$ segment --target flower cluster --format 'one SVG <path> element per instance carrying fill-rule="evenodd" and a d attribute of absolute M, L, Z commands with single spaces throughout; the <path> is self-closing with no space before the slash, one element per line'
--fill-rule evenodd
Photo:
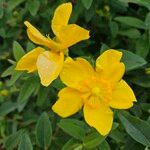
<path fill-rule="evenodd" d="M 110 49 L 106 51 L 96 59 L 96 66 L 93 68 L 90 63 L 86 60 L 80 57 L 75 59 L 75 60 L 68 56 L 66 58 L 65 55 L 69 47 L 81 41 L 89 38 L 89 31 L 75 24 L 68 24 L 69 19 L 72 11 L 72 7 L 71 3 L 66 3 L 59 6 L 56 10 L 53 17 L 51 26 L 55 36 L 53 39 L 44 36 L 32 25 L 27 21 L 24 22 L 27 27 L 27 32 L 29 39 L 38 45 L 41 45 L 31 51 L 22 57 L 17 63 L 16 70 L 26 70 L 30 73 L 36 71 L 38 71 L 39 76 L 41 80 L 41 84 L 45 86 L 49 86 L 53 80 L 57 78 L 60 74 L 60 78 L 66 87 L 61 90 L 58 94 L 58 99 L 54 105 L 52 106 L 52 110 L 60 116 L 65 117 L 71 116 L 83 108 L 83 112 L 85 120 L 88 124 L 96 129 L 100 134 L 105 135 L 109 133 L 111 129 L 113 121 L 113 113 L 111 108 L 122 109 L 127 109 L 133 106 L 133 102 L 136 101 L 135 95 L 130 87 L 122 78 L 124 74 L 125 70 L 125 66 L 121 60 L 122 56 L 122 52 L 115 50 Z"/>

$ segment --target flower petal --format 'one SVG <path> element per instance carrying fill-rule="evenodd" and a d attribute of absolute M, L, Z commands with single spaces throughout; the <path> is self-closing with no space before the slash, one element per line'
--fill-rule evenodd
<path fill-rule="evenodd" d="M 71 24 L 67 26 L 62 26 L 58 35 L 58 39 L 60 40 L 61 44 L 61 49 L 65 49 L 83 40 L 89 39 L 89 31 L 75 24 Z"/>
<path fill-rule="evenodd" d="M 118 52 L 120 51 L 110 49 L 110 50 L 105 51 L 102 55 L 100 55 L 96 61 L 96 69 L 99 74 L 105 78 L 113 81 L 119 81 L 122 77 L 125 71 L 125 67 L 123 63 L 121 62 L 120 61 L 122 56 L 122 52 Z"/>
<path fill-rule="evenodd" d="M 53 31 L 56 36 L 60 30 L 60 29 L 62 26 L 66 26 L 68 23 L 72 10 L 72 4 L 70 3 L 65 3 L 57 7 L 57 9 L 55 11 L 54 16 L 52 20 L 52 26 L 51 26 Z"/>
<path fill-rule="evenodd" d="M 59 115 L 59 116 L 63 117 L 67 117 L 74 114 L 80 110 L 83 104 L 82 99 L 81 101 L 80 93 L 78 91 L 71 88 L 65 87 L 67 88 L 64 88 L 60 91 L 58 95 L 59 98 L 56 102 L 52 107 L 53 111 Z"/>
<path fill-rule="evenodd" d="M 55 79 L 57 78 L 62 68 L 64 59 L 64 54 L 62 53 L 58 53 L 47 51 L 45 51 L 45 52 L 39 55 L 37 62 L 37 67 L 38 71 L 41 81 L 42 85 L 47 86 Z"/>
<path fill-rule="evenodd" d="M 58 46 L 54 41 L 49 38 L 47 38 L 40 33 L 34 26 L 27 21 L 24 22 L 24 23 L 27 27 L 27 33 L 30 40 L 37 44 L 46 46 L 47 47 L 51 49 L 57 49 L 58 47 Z"/>
<path fill-rule="evenodd" d="M 34 71 L 38 69 L 37 68 L 36 63 L 39 55 L 45 51 L 43 48 L 39 47 L 36 48 L 26 54 L 17 62 L 17 66 L 16 66 L 15 70 L 20 70 L 24 71 L 22 70 L 27 70 L 28 72 L 29 73 Z"/>
<path fill-rule="evenodd" d="M 133 102 L 136 101 L 136 98 L 132 90 L 128 84 L 123 80 L 121 80 L 116 87 L 116 90 L 115 88 L 112 94 L 112 99 L 109 104 L 112 108 L 123 109 L 127 109 L 133 106 Z"/>
<path fill-rule="evenodd" d="M 94 71 L 92 67 L 88 61 L 82 58 L 77 58 L 75 61 L 69 57 L 68 57 L 65 62 L 61 73 L 60 72 L 60 77 L 63 82 L 68 86 L 73 88 L 77 88 L 83 80 L 89 79 L 90 77 L 94 76 Z"/>
<path fill-rule="evenodd" d="M 95 128 L 100 134 L 104 136 L 108 134 L 110 131 L 112 126 L 113 120 L 113 113 L 109 107 L 104 105 L 105 104 L 100 104 L 96 106 L 98 107 L 91 107 L 90 105 L 86 104 L 84 106 L 84 116 L 86 121 L 90 126 Z"/>

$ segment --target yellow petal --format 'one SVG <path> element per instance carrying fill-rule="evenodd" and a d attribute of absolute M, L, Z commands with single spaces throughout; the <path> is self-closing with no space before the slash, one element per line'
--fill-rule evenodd
<path fill-rule="evenodd" d="M 59 99 L 56 102 L 52 107 L 52 110 L 60 116 L 63 117 L 67 117 L 74 114 L 80 110 L 83 104 L 79 93 L 78 91 L 71 88 L 65 87 L 67 88 L 62 89 L 59 93 L 58 95 Z"/>
<path fill-rule="evenodd" d="M 57 78 L 62 68 L 64 59 L 64 54 L 62 53 L 56 53 L 48 51 L 43 52 L 45 53 L 40 54 L 37 61 L 37 65 L 38 73 L 40 77 L 42 85 L 46 86 L 50 85 L 50 84 L 53 80 Z"/>
<path fill-rule="evenodd" d="M 112 108 L 122 109 L 126 109 L 131 107 L 133 106 L 133 102 L 136 101 L 136 98 L 132 90 L 128 84 L 123 80 L 121 80 L 117 85 L 112 94 L 112 99 L 109 104 Z"/>
<path fill-rule="evenodd" d="M 102 55 L 100 55 L 96 61 L 96 69 L 98 73 L 107 79 L 114 81 L 119 81 L 122 77 L 125 71 L 125 67 L 123 63 L 121 62 L 120 61 L 122 56 L 122 52 L 118 52 L 120 51 L 110 49 L 110 50 L 105 51 Z"/>
<path fill-rule="evenodd" d="M 52 20 L 52 29 L 55 35 L 57 35 L 60 30 L 60 29 L 62 26 L 66 26 L 68 23 L 72 10 L 72 4 L 70 3 L 65 3 L 57 7 L 57 9 L 55 11 L 54 16 Z"/>
<path fill-rule="evenodd" d="M 90 107 L 90 105 L 86 104 L 84 106 L 84 117 L 86 121 L 90 126 L 95 128 L 100 134 L 105 136 L 106 135 L 110 132 L 112 126 L 113 120 L 113 113 L 109 107 L 104 105 L 105 104 L 97 105 L 97 107 Z"/>
<path fill-rule="evenodd" d="M 38 69 L 37 68 L 36 64 L 38 57 L 41 53 L 45 51 L 43 48 L 39 47 L 36 48 L 26 54 L 19 60 L 15 69 L 18 70 L 23 70 L 21 71 L 25 70 L 29 71 L 27 72 L 29 73 L 34 71 Z"/>
<path fill-rule="evenodd" d="M 24 22 L 24 23 L 27 27 L 27 32 L 28 36 L 30 39 L 32 41 L 37 44 L 45 46 L 51 49 L 57 49 L 58 47 L 58 46 L 54 41 L 49 38 L 47 38 L 40 33 L 34 26 L 27 21 Z"/>
<path fill-rule="evenodd" d="M 82 58 L 77 58 L 76 61 L 75 61 L 69 57 L 68 57 L 65 62 L 61 73 L 60 76 L 61 80 L 68 86 L 70 87 L 77 88 L 80 84 L 83 81 L 90 78 L 90 77 L 94 76 L 94 71 L 92 67 L 88 61 Z"/>
<path fill-rule="evenodd" d="M 61 49 L 65 49 L 83 40 L 85 40 L 89 38 L 89 31 L 75 24 L 71 24 L 67 26 L 62 26 L 58 35 L 58 39 L 60 40 L 61 45 Z"/>

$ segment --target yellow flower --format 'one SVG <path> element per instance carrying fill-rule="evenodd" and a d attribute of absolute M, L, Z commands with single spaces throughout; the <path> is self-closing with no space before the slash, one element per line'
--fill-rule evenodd
<path fill-rule="evenodd" d="M 75 61 L 69 57 L 65 60 L 64 66 L 60 75 L 61 79 L 67 86 L 60 91 L 58 95 L 58 99 L 52 107 L 53 111 L 62 117 L 67 117 L 74 114 L 78 111 L 83 107 L 83 111 L 85 120 L 89 125 L 95 128 L 100 134 L 104 135 L 108 134 L 111 129 L 113 120 L 113 111 L 109 108 L 125 109 L 129 108 L 133 106 L 133 102 L 136 101 L 135 95 L 130 87 L 122 78 L 125 71 L 125 66 L 120 60 L 122 56 L 122 53 L 118 51 L 110 49 L 104 52 L 96 61 L 96 69 L 94 70 L 87 60 L 78 57 Z"/>
<path fill-rule="evenodd" d="M 37 70 L 41 80 L 41 82 L 44 86 L 48 86 L 53 80 L 57 78 L 62 68 L 64 60 L 64 54 L 68 47 L 69 47 L 80 41 L 84 40 L 89 38 L 89 31 L 75 24 L 68 24 L 69 19 L 72 11 L 72 4 L 70 3 L 64 3 L 57 8 L 54 14 L 54 16 L 52 20 L 52 24 L 51 26 L 53 31 L 55 35 L 55 37 L 53 40 L 48 37 L 43 36 L 36 28 L 27 21 L 25 21 L 25 25 L 27 26 L 27 33 L 30 40 L 39 45 L 41 45 L 47 48 L 48 50 L 45 49 L 41 47 L 38 47 L 34 49 L 22 57 L 17 64 L 16 69 L 17 70 L 26 70 L 29 72 L 27 73 L 33 72 Z"/>

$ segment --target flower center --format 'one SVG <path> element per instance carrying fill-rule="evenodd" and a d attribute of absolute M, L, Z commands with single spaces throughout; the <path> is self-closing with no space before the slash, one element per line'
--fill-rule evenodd
<path fill-rule="evenodd" d="M 100 88 L 96 86 L 97 87 L 92 88 L 92 95 L 95 96 L 99 96 L 100 94 Z"/>

